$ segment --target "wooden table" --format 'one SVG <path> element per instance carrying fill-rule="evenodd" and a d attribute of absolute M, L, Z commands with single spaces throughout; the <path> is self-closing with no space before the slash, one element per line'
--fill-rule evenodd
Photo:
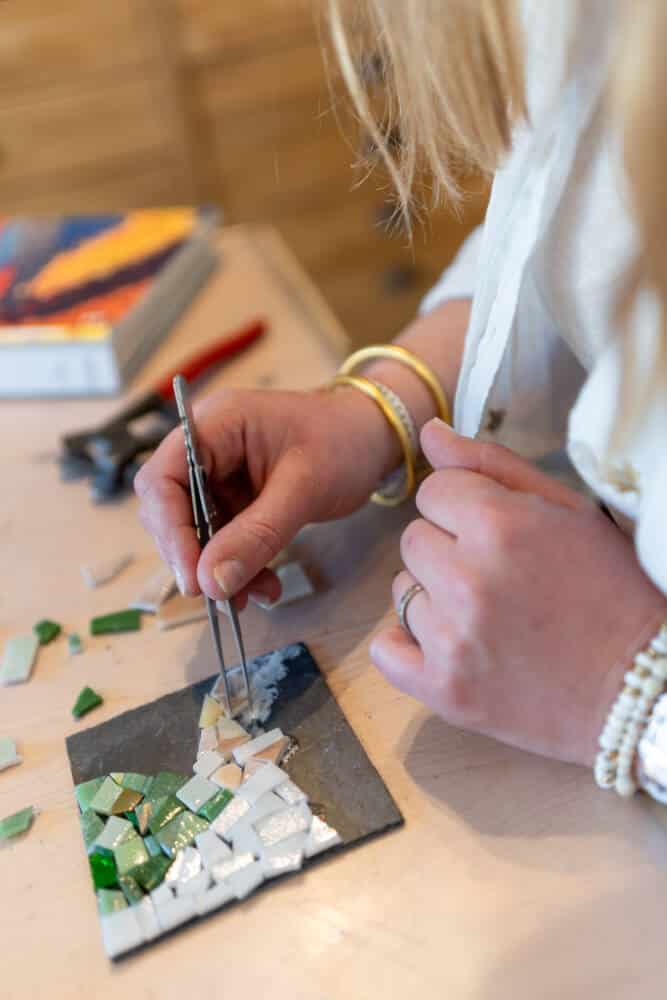
<path fill-rule="evenodd" d="M 140 633 L 86 640 L 85 654 L 69 659 L 62 641 L 43 649 L 30 684 L 0 690 L 0 733 L 15 737 L 25 758 L 22 766 L 0 774 L 0 817 L 33 802 L 41 811 L 30 834 L 0 850 L 0 997 L 12 998 L 235 998 L 243 995 L 281 1000 L 359 1000 L 396 997 L 477 999 L 663 997 L 665 972 L 664 915 L 667 898 L 667 838 L 638 803 L 628 804 L 595 790 L 589 773 L 510 750 L 484 738 L 456 731 L 389 686 L 368 662 L 368 639 L 390 610 L 389 585 L 399 563 L 397 539 L 412 511 L 389 512 L 370 507 L 344 522 L 307 529 L 295 545 L 318 585 L 318 596 L 288 610 L 247 612 L 243 626 L 252 654 L 301 638 L 310 644 L 338 700 L 407 818 L 404 829 L 335 858 L 114 967 L 103 954 L 64 745 L 66 735 L 214 672 L 210 643 L 203 623 L 162 634 L 149 619 Z M 61 484 L 54 459 L 60 432 L 92 423 L 112 411 L 118 401 L 5 403 L 0 408 L 0 450 L 3 466 L 0 512 L 0 641 L 48 615 L 85 634 L 89 617 L 124 606 L 157 560 L 136 519 L 136 501 L 95 508 L 83 484 Z M 142 374 L 140 388 L 166 369 L 193 344 L 262 312 L 271 322 L 270 338 L 219 375 L 218 383 L 303 386 L 326 379 L 345 343 L 334 319 L 271 231 L 238 229 L 223 234 L 224 267 Z M 83 587 L 78 565 L 128 549 L 137 554 L 135 564 L 113 583 L 94 592 Z M 104 707 L 74 724 L 69 709 L 84 683 L 104 693 Z"/>

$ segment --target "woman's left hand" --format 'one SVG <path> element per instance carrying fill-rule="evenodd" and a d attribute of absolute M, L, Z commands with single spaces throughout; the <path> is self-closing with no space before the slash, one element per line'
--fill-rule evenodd
<path fill-rule="evenodd" d="M 417 641 L 398 625 L 386 628 L 375 637 L 370 648 L 373 661 L 393 684 L 409 693 L 455 725 L 474 729 L 525 749 L 577 763 L 591 764 L 604 719 L 636 652 L 650 639 L 667 613 L 667 601 L 639 567 L 631 540 L 591 501 L 549 477 L 504 447 L 461 437 L 439 420 L 432 420 L 422 431 L 422 449 L 435 470 L 420 486 L 416 503 L 422 518 L 412 522 L 402 535 L 401 550 L 406 570 L 394 580 L 394 604 L 416 580 L 425 588 L 410 601 L 406 619 Z"/>

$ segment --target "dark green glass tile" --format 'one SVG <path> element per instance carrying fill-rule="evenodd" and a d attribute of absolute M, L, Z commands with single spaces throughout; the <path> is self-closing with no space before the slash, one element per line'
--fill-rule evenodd
<path fill-rule="evenodd" d="M 141 837 L 137 836 L 125 841 L 114 850 L 114 856 L 119 876 L 128 874 L 132 870 L 140 866 L 150 859 Z"/>
<path fill-rule="evenodd" d="M 91 688 L 86 686 L 80 692 L 72 709 L 72 716 L 77 719 L 80 718 L 103 703 L 103 698 Z"/>
<path fill-rule="evenodd" d="M 169 857 L 173 858 L 177 852 L 193 842 L 197 834 L 208 828 L 209 824 L 205 819 L 187 811 L 179 814 L 157 833 L 156 838 L 163 850 Z"/>
<path fill-rule="evenodd" d="M 40 645 L 46 645 L 56 638 L 61 632 L 61 625 L 49 619 L 42 619 L 33 626 L 33 631 L 38 638 Z"/>
<path fill-rule="evenodd" d="M 79 784 L 75 786 L 75 794 L 81 813 L 90 808 L 91 802 L 99 789 L 105 781 L 105 777 L 103 776 Z"/>
<path fill-rule="evenodd" d="M 94 886 L 96 890 L 100 889 L 113 887 L 117 885 L 117 874 L 116 865 L 113 856 L 96 852 L 89 855 L 89 862 Z"/>
<path fill-rule="evenodd" d="M 144 838 L 144 844 L 148 852 L 151 857 L 155 856 L 159 856 L 162 852 L 159 844 L 153 835 L 149 835 Z"/>
<path fill-rule="evenodd" d="M 139 827 L 139 821 L 134 810 L 125 813 L 125 818 L 131 823 L 134 828 L 136 832 L 140 832 Z"/>
<path fill-rule="evenodd" d="M 133 877 L 128 875 L 121 875 L 119 878 L 119 884 L 127 902 L 130 905 L 140 902 L 144 895 L 142 890 L 139 885 Z"/>
<path fill-rule="evenodd" d="M 172 821 L 177 815 L 185 810 L 185 806 L 177 799 L 173 796 L 168 796 L 160 805 L 151 817 L 149 824 L 149 830 L 154 836 L 166 825 Z"/>
<path fill-rule="evenodd" d="M 134 880 L 148 892 L 160 885 L 172 863 L 171 859 L 161 855 L 151 858 L 139 867 L 134 869 L 128 873 Z"/>
<path fill-rule="evenodd" d="M 108 915 L 123 909 L 127 908 L 127 903 L 123 893 L 117 890 L 101 889 L 97 891 L 98 910 L 101 915 Z"/>
<path fill-rule="evenodd" d="M 85 845 L 87 849 L 93 844 L 104 829 L 104 822 L 93 810 L 89 809 L 80 815 L 80 824 Z"/>
<path fill-rule="evenodd" d="M 189 780 L 189 776 L 179 774 L 172 772 L 163 771 L 155 775 L 149 789 L 144 795 L 147 800 L 155 801 L 158 799 L 173 795 Z"/>
<path fill-rule="evenodd" d="M 216 795 L 202 806 L 198 811 L 198 815 L 212 823 L 234 797 L 233 793 L 227 789 L 221 789 Z"/>
<path fill-rule="evenodd" d="M 143 774 L 131 772 L 113 772 L 109 775 L 117 784 L 123 787 L 145 795 L 152 781 L 152 777 Z"/>
<path fill-rule="evenodd" d="M 90 631 L 92 635 L 97 635 L 108 634 L 139 630 L 141 626 L 141 613 L 133 609 L 125 609 L 121 611 L 94 618 L 90 621 Z"/>
<path fill-rule="evenodd" d="M 0 840 L 9 839 L 25 832 L 30 828 L 34 818 L 34 808 L 30 806 L 13 814 L 0 821 Z"/>

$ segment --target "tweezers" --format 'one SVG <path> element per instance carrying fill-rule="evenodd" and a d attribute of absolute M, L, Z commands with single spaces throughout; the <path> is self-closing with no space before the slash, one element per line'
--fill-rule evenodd
<path fill-rule="evenodd" d="M 222 525 L 222 520 L 208 485 L 208 477 L 202 460 L 187 382 L 183 375 L 176 375 L 173 380 L 174 396 L 183 430 L 195 527 L 199 543 L 202 549 Z M 237 612 L 231 600 L 225 602 L 228 615 L 231 621 L 240 661 L 245 689 L 245 695 L 232 701 L 231 687 L 223 652 L 218 609 L 215 601 L 205 595 L 207 614 L 222 681 L 225 713 L 230 718 L 253 705 L 244 645 Z"/>

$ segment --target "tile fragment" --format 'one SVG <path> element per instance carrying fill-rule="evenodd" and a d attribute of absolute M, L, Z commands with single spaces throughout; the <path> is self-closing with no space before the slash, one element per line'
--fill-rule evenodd
<path fill-rule="evenodd" d="M 155 908 L 151 898 L 144 896 L 139 903 L 132 907 L 136 919 L 141 931 L 144 941 L 151 941 L 158 937 L 161 932 Z"/>
<path fill-rule="evenodd" d="M 152 857 L 139 867 L 132 870 L 127 873 L 132 877 L 148 892 L 150 892 L 158 887 L 163 881 L 166 874 L 172 863 L 171 859 L 163 855 Z"/>
<path fill-rule="evenodd" d="M 99 789 L 105 781 L 105 777 L 101 776 L 75 785 L 75 796 L 81 812 L 83 812 L 90 808 L 91 803 Z"/>
<path fill-rule="evenodd" d="M 234 749 L 233 754 L 236 763 L 243 766 L 248 759 L 263 750 L 275 743 L 283 737 L 283 732 L 278 728 L 274 729 L 261 735 L 237 748 Z"/>
<path fill-rule="evenodd" d="M 184 882 L 180 882 L 176 883 L 176 891 L 177 897 L 181 897 L 186 896 L 195 898 L 207 890 L 212 880 L 210 873 L 206 870 L 202 870 L 194 877 Z"/>
<path fill-rule="evenodd" d="M 217 723 L 218 739 L 223 741 L 240 738 L 246 738 L 249 742 L 250 736 L 246 730 L 235 720 L 222 716 Z"/>
<path fill-rule="evenodd" d="M 133 905 L 139 902 L 144 898 L 144 894 L 139 885 L 133 877 L 129 875 L 119 875 L 119 884 L 126 900 L 129 905 Z"/>
<path fill-rule="evenodd" d="M 149 789 L 153 779 L 149 775 L 131 772 L 111 772 L 110 777 L 119 785 L 124 788 L 127 788 L 145 795 Z"/>
<path fill-rule="evenodd" d="M 188 846 L 177 854 L 165 878 L 165 883 L 173 888 L 179 883 L 183 884 L 198 876 L 202 869 L 202 860 L 198 849 Z"/>
<path fill-rule="evenodd" d="M 199 755 L 193 767 L 194 773 L 202 776 L 208 778 L 223 765 L 223 758 L 216 750 L 210 750 Z"/>
<path fill-rule="evenodd" d="M 231 836 L 232 847 L 235 854 L 252 854 L 254 858 L 259 858 L 263 854 L 264 846 L 258 835 L 253 827 L 244 823 L 237 823 Z"/>
<path fill-rule="evenodd" d="M 102 616 L 98 616 L 90 620 L 90 631 L 91 635 L 115 634 L 131 631 L 138 631 L 141 627 L 141 613 L 134 609 L 123 609 L 123 610 Z"/>
<path fill-rule="evenodd" d="M 0 841 L 12 838 L 26 832 L 31 826 L 35 816 L 35 811 L 33 806 L 29 806 L 1 820 L 0 821 Z"/>
<path fill-rule="evenodd" d="M 198 850 L 204 867 L 211 868 L 214 864 L 219 863 L 230 858 L 232 853 L 228 845 L 216 835 L 212 829 L 207 829 L 196 836 L 195 841 Z"/>
<path fill-rule="evenodd" d="M 295 806 L 290 807 L 266 817 L 254 825 L 265 847 L 269 847 L 292 835 L 309 829 L 311 824 L 312 816 L 304 802 Z"/>
<path fill-rule="evenodd" d="M 118 883 L 118 879 L 115 861 L 112 855 L 102 853 L 94 851 L 89 854 L 88 859 L 92 878 L 95 889 L 99 889 L 115 887 Z"/>
<path fill-rule="evenodd" d="M 274 602 L 269 602 L 261 599 L 251 598 L 258 607 L 268 611 L 294 603 L 314 594 L 314 588 L 300 563 L 296 561 L 291 561 L 277 567 L 274 571 L 280 580 L 282 589 L 280 598 Z"/>
<path fill-rule="evenodd" d="M 254 858 L 252 853 L 246 853 L 244 854 L 235 854 L 229 859 L 214 865 L 211 870 L 212 875 L 217 882 L 225 881 L 228 877 L 243 868 L 254 863 Z"/>
<path fill-rule="evenodd" d="M 298 870 L 302 867 L 303 857 L 303 851 L 293 850 L 295 851 L 286 851 L 280 854 L 273 856 L 265 854 L 261 856 L 260 861 L 265 879 L 269 879 L 293 872 Z"/>
<path fill-rule="evenodd" d="M 22 756 L 18 754 L 14 740 L 8 737 L 0 737 L 0 771 L 22 763 Z"/>
<path fill-rule="evenodd" d="M 268 762 L 267 760 L 256 757 L 251 757 L 244 766 L 243 771 L 243 778 L 245 779 L 250 777 L 265 766 Z"/>
<path fill-rule="evenodd" d="M 212 826 L 215 833 L 220 837 L 226 838 L 236 822 L 237 822 L 248 812 L 250 808 L 247 802 L 239 797 L 235 797 L 217 818 L 213 821 Z"/>
<path fill-rule="evenodd" d="M 161 798 L 155 801 L 145 799 L 140 803 L 136 805 L 133 811 L 137 824 L 137 829 L 142 835 L 146 834 L 149 828 L 149 824 L 152 817 L 165 800 Z"/>
<path fill-rule="evenodd" d="M 287 774 L 273 764 L 267 763 L 265 767 L 255 773 L 242 783 L 237 794 L 251 805 L 255 804 L 261 797 L 289 779 Z"/>
<path fill-rule="evenodd" d="M 198 811 L 198 815 L 204 818 L 210 823 L 214 821 L 227 807 L 233 798 L 233 794 L 227 789 L 220 789 L 215 796 L 206 802 Z"/>
<path fill-rule="evenodd" d="M 197 812 L 206 803 L 216 795 L 219 790 L 217 786 L 207 779 L 196 773 L 190 780 L 177 791 L 176 796 L 185 806 L 193 812 Z"/>
<path fill-rule="evenodd" d="M 99 562 L 95 564 L 86 564 L 80 566 L 80 572 L 85 584 L 92 589 L 111 581 L 125 568 L 129 565 L 133 558 L 132 554 L 126 553 Z"/>
<path fill-rule="evenodd" d="M 176 595 L 160 607 L 157 617 L 158 626 L 160 630 L 167 630 L 183 626 L 207 619 L 206 605 L 203 597 L 199 596 L 193 598 Z"/>
<path fill-rule="evenodd" d="M 235 763 L 230 763 L 219 767 L 208 775 L 211 781 L 220 787 L 234 791 L 239 787 L 244 776 L 242 770 Z"/>
<path fill-rule="evenodd" d="M 178 814 L 184 811 L 185 807 L 175 796 L 171 795 L 155 803 L 156 808 L 149 820 L 148 827 L 152 835 L 156 836 L 162 828 L 172 821 Z"/>
<path fill-rule="evenodd" d="M 213 698 L 207 694 L 204 698 L 202 706 L 198 725 L 200 729 L 205 729 L 215 725 L 223 715 L 223 711 L 221 705 Z"/>
<path fill-rule="evenodd" d="M 114 807 L 114 814 L 120 814 L 129 812 L 134 810 L 137 805 L 141 802 L 142 796 L 141 794 L 129 788 L 121 788 Z"/>
<path fill-rule="evenodd" d="M 301 802 L 307 801 L 307 797 L 301 788 L 289 779 L 274 788 L 275 793 L 289 805 L 295 805 Z"/>
<path fill-rule="evenodd" d="M 127 908 L 127 902 L 122 892 L 118 890 L 106 889 L 99 889 L 97 893 L 98 912 L 102 915 L 106 915 Z"/>
<path fill-rule="evenodd" d="M 226 883 L 237 899 L 241 900 L 245 898 L 261 885 L 264 880 L 264 876 L 262 865 L 259 861 L 255 861 L 234 872 L 227 877 Z"/>
<path fill-rule="evenodd" d="M 198 756 L 200 756 L 207 752 L 216 751 L 218 747 L 218 734 L 217 729 L 214 725 L 205 729 L 201 730 L 198 751 Z"/>
<path fill-rule="evenodd" d="M 272 791 L 264 795 L 253 804 L 249 810 L 241 819 L 238 825 L 254 825 L 262 819 L 277 812 L 283 811 L 286 807 L 284 801 L 277 796 Z"/>
<path fill-rule="evenodd" d="M 161 849 L 159 844 L 153 835 L 144 836 L 144 844 L 148 852 L 150 857 L 161 855 Z"/>
<path fill-rule="evenodd" d="M 104 822 L 94 811 L 89 809 L 83 812 L 80 816 L 80 824 L 85 846 L 87 850 L 92 847 L 103 830 L 104 826 Z"/>
<path fill-rule="evenodd" d="M 151 891 L 150 897 L 155 906 L 159 905 L 166 902 L 170 902 L 175 897 L 169 884 L 166 881 L 161 883 L 158 887 Z"/>
<path fill-rule="evenodd" d="M 79 719 L 95 708 L 103 703 L 103 698 L 91 688 L 86 685 L 80 692 L 72 709 L 72 715 L 75 719 Z"/>
<path fill-rule="evenodd" d="M 280 739 L 268 747 L 254 754 L 252 760 L 267 761 L 279 765 L 290 747 L 291 741 L 288 736 L 283 735 Z"/>
<path fill-rule="evenodd" d="M 103 946 L 108 957 L 115 958 L 141 945 L 144 939 L 141 927 L 136 915 L 134 907 L 128 907 L 117 912 L 101 917 L 101 923 Z"/>
<path fill-rule="evenodd" d="M 316 816 L 313 816 L 310 830 L 305 845 L 305 855 L 309 858 L 313 857 L 341 843 L 341 838 L 336 830 L 320 819 Z"/>
<path fill-rule="evenodd" d="M 188 781 L 188 776 L 174 772 L 166 771 L 161 771 L 155 775 L 145 796 L 148 800 L 156 800 L 167 796 L 174 795 L 177 790 Z"/>
<path fill-rule="evenodd" d="M 15 636 L 7 640 L 4 649 L 2 664 L 0 668 L 0 685 L 9 685 L 26 682 L 30 677 L 35 661 L 40 642 L 35 634 Z"/>
<path fill-rule="evenodd" d="M 83 644 L 80 635 L 77 633 L 71 633 L 67 635 L 68 650 L 69 656 L 79 655 L 83 650 Z"/>
<path fill-rule="evenodd" d="M 119 876 L 128 874 L 141 865 L 149 861 L 149 855 L 141 837 L 135 835 L 134 837 L 124 841 L 115 848 L 114 853 L 114 857 Z"/>
<path fill-rule="evenodd" d="M 138 839 L 136 832 L 130 822 L 126 819 L 111 814 L 103 826 L 103 829 L 96 839 L 96 849 L 101 853 L 113 854 L 117 847 L 126 841 L 132 839 Z"/>
<path fill-rule="evenodd" d="M 58 623 L 49 619 L 42 619 L 33 626 L 33 632 L 37 637 L 40 645 L 44 646 L 48 644 L 61 634 L 62 626 Z"/>
<path fill-rule="evenodd" d="M 156 614 L 163 603 L 171 597 L 176 590 L 176 583 L 172 571 L 167 566 L 163 566 L 158 570 L 152 573 L 145 581 L 138 595 L 129 605 L 129 607 L 146 613 Z"/>
<path fill-rule="evenodd" d="M 160 927 L 163 932 L 166 932 L 189 921 L 196 916 L 196 910 L 194 898 L 187 896 L 174 898 L 168 902 L 155 904 L 156 915 Z"/>
<path fill-rule="evenodd" d="M 122 791 L 122 790 L 108 775 L 103 781 L 93 798 L 89 802 L 89 808 L 91 808 L 96 812 L 108 816 L 114 814 L 114 807 Z"/>
<path fill-rule="evenodd" d="M 207 821 L 187 811 L 179 814 L 157 833 L 156 838 L 165 853 L 173 859 L 177 852 L 193 842 L 196 835 L 206 829 L 209 825 Z"/>
<path fill-rule="evenodd" d="M 197 914 L 201 916 L 217 910 L 236 898 L 233 892 L 225 882 L 220 883 L 214 883 L 209 889 L 195 897 L 194 901 Z"/>

